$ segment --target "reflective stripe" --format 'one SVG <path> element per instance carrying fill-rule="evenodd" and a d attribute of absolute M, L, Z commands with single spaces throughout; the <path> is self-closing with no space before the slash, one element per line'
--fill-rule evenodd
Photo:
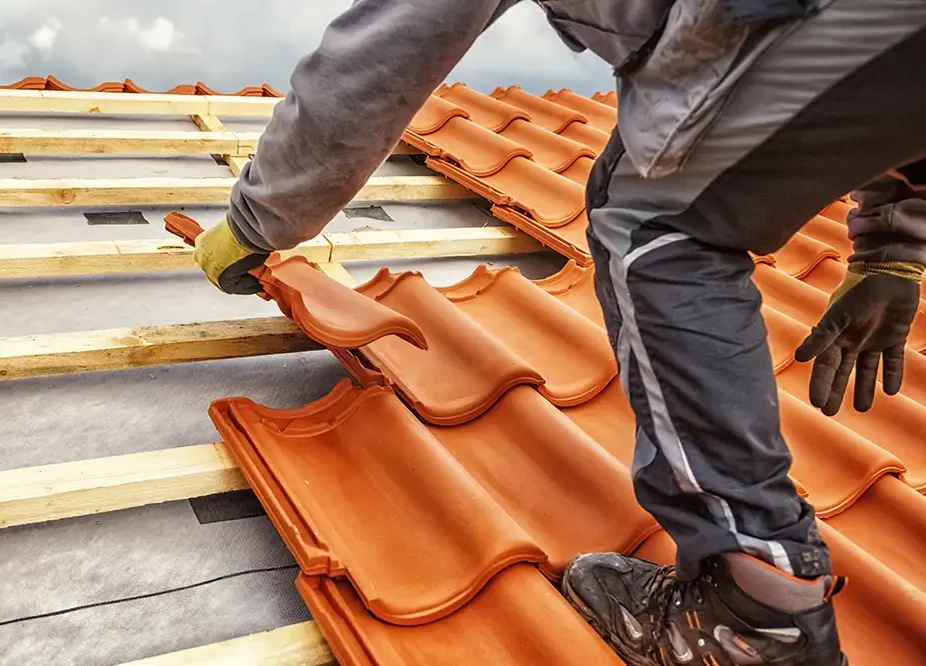
<path fill-rule="evenodd" d="M 610 271 L 622 317 L 622 325 L 618 347 L 619 360 L 622 367 L 629 368 L 631 352 L 636 361 L 646 397 L 657 442 L 652 443 L 665 457 L 681 490 L 703 497 L 713 516 L 733 534 L 741 548 L 746 552 L 753 553 L 789 574 L 793 574 L 793 569 L 784 547 L 779 542 L 765 541 L 740 533 L 730 505 L 726 500 L 704 490 L 697 479 L 671 418 L 667 405 L 637 324 L 635 310 L 627 281 L 630 266 L 640 258 L 653 251 L 673 243 L 687 240 L 691 237 L 683 233 L 675 232 L 665 234 L 631 251 L 624 258 L 614 252 L 610 264 Z M 630 387 L 625 386 L 629 380 L 624 377 L 625 391 Z"/>

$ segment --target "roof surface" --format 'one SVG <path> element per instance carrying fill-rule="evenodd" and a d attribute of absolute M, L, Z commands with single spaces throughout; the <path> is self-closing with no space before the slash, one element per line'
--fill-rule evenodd
<path fill-rule="evenodd" d="M 113 628 L 113 615 L 75 611 L 40 620 L 16 619 L 126 594 L 125 589 L 157 590 L 168 601 L 154 608 L 125 600 L 122 617 L 184 623 L 189 608 L 210 613 L 210 628 L 183 640 L 156 626 L 137 656 L 301 620 L 290 582 L 298 572 L 297 589 L 343 666 L 484 664 L 530 666 L 622 663 L 561 598 L 553 584 L 571 555 L 590 550 L 616 550 L 670 563 L 675 545 L 634 500 L 629 471 L 633 447 L 633 415 L 620 387 L 594 293 L 584 233 L 582 184 L 617 115 L 613 97 L 583 98 L 563 90 L 538 98 L 513 87 L 485 96 L 458 84 L 439 89 L 409 127 L 405 140 L 428 153 L 427 165 L 488 198 L 496 223 L 511 222 L 569 259 L 541 254 L 479 267 L 485 260 L 349 266 L 367 300 L 326 308 L 306 282 L 311 265 L 290 259 L 270 267 L 280 303 L 310 335 L 334 351 L 169 368 L 16 382 L 2 400 L 15 416 L 3 446 L 12 450 L 12 466 L 209 441 L 206 406 L 214 420 L 285 544 L 285 551 L 263 516 L 197 526 L 185 502 L 1 531 L 0 548 L 14 548 L 0 566 L 0 643 L 7 639 L 20 663 L 46 663 L 32 655 L 69 655 L 54 633 L 67 632 L 88 644 L 94 630 L 111 642 L 132 634 L 130 623 Z M 783 431 L 794 456 L 792 477 L 817 510 L 838 571 L 851 579 L 835 603 L 844 646 L 853 665 L 926 664 L 926 570 L 921 566 L 926 539 L 926 464 L 926 365 L 922 307 L 911 338 L 903 390 L 896 396 L 878 395 L 871 411 L 861 415 L 846 405 L 834 419 L 809 406 L 808 365 L 794 363 L 793 352 L 819 317 L 845 270 L 847 202 L 834 202 L 773 256 L 757 258 L 756 274 L 778 382 Z M 57 281 L 53 284 L 0 284 L 14 298 L 3 330 L 100 328 L 100 319 L 145 323 L 172 311 L 178 321 L 267 312 L 277 306 L 257 298 L 229 298 L 214 292 L 198 274 L 185 273 L 162 278 Z M 484 224 L 493 220 L 470 205 L 383 207 L 403 223 Z M 44 234 L 77 231 L 77 213 L 39 219 Z M 203 589 L 191 602 L 176 589 L 177 578 Z M 370 299 L 393 312 L 380 320 L 369 317 Z M 205 226 L 219 211 L 185 210 Z M 230 571 L 230 581 L 252 580 L 251 587 L 222 590 Z M 21 239 L 38 240 L 37 229 L 15 226 Z M 113 570 L 88 587 L 86 571 Z M 113 663 L 112 654 L 98 651 L 89 663 Z M 385 167 L 415 169 L 410 160 L 400 159 Z M 348 381 L 334 358 L 347 366 L 355 381 Z"/>

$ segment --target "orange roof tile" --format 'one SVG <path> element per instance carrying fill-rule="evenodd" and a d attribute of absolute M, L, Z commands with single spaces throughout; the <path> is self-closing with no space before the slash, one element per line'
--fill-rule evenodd
<path fill-rule="evenodd" d="M 613 130 L 617 123 L 617 111 L 615 107 L 577 94 L 568 89 L 563 89 L 559 91 L 548 91 L 543 97 L 548 100 L 577 111 L 584 115 L 588 123 L 596 128 L 609 133 Z"/>
<path fill-rule="evenodd" d="M 6 89 L 95 92 L 134 93 L 150 93 L 157 92 L 143 88 L 130 79 L 120 82 L 104 82 L 92 88 L 76 88 L 64 83 L 55 77 L 50 75 L 46 77 L 26 77 L 16 82 L 0 86 Z M 234 93 L 221 93 L 207 86 L 201 82 L 194 84 L 181 84 L 161 93 L 164 94 L 207 95 L 261 96 L 266 97 L 283 97 L 284 95 L 266 83 L 261 86 L 248 86 Z"/>
<path fill-rule="evenodd" d="M 482 664 L 494 666 L 562 666 L 567 663 L 588 666 L 623 666 L 623 662 L 571 608 L 559 592 L 534 569 L 527 565 L 515 565 L 497 576 L 466 606 L 450 616 L 439 621 L 416 627 L 401 627 L 382 622 L 370 614 L 349 584 L 322 577 L 300 576 L 296 585 L 342 666 L 458 666 L 462 664 Z"/>
<path fill-rule="evenodd" d="M 519 86 L 513 86 L 506 89 L 498 88 L 490 94 L 491 97 L 511 105 L 528 113 L 532 122 L 554 133 L 559 133 L 569 124 L 573 122 L 589 123 L 588 117 L 574 109 L 531 94 L 524 91 Z"/>
<path fill-rule="evenodd" d="M 273 488 L 276 501 L 288 507 L 284 512 L 269 511 L 280 533 L 288 533 L 288 543 L 308 542 L 294 550 L 303 572 L 316 575 L 348 575 L 367 607 L 381 619 L 400 624 L 416 624 L 446 616 L 471 599 L 495 573 L 516 562 L 541 562 L 546 556 L 534 540 L 403 405 L 389 387 L 356 388 L 344 379 L 330 395 L 299 410 L 269 410 L 244 398 L 219 400 L 209 412 L 254 487 Z M 249 458 L 256 462 L 249 470 L 245 461 Z"/>

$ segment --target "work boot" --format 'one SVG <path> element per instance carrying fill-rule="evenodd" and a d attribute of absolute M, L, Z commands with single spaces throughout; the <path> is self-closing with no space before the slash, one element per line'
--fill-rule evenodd
<path fill-rule="evenodd" d="M 791 666 L 846 666 L 848 662 L 840 650 L 831 597 L 842 589 L 845 580 L 828 575 L 812 580 L 797 579 L 753 557 L 741 553 L 718 556 L 705 561 L 700 576 L 691 582 L 677 579 L 674 569 L 614 553 L 581 554 L 570 562 L 564 574 L 563 589 L 567 599 L 629 666 L 741 666 L 764 665 Z"/>

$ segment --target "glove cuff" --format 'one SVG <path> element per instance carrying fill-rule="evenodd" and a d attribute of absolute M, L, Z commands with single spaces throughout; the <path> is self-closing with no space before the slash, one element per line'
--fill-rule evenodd
<path fill-rule="evenodd" d="M 860 262 L 854 262 L 849 264 L 848 271 L 859 276 L 884 275 L 890 275 L 907 279 L 919 283 L 926 269 L 926 265 L 915 262 L 887 261 L 879 262 L 864 261 Z"/>

